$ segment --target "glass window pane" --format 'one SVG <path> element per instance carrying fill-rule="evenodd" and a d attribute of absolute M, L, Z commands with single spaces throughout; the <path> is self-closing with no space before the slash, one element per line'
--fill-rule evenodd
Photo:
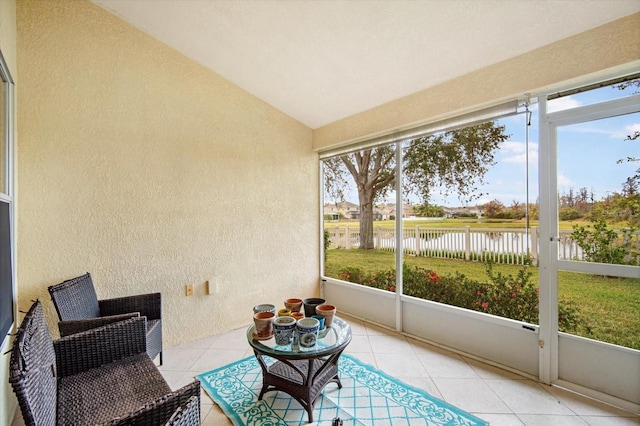
<path fill-rule="evenodd" d="M 458 130 L 438 134 L 405 142 L 403 146 L 405 159 L 403 179 L 404 191 L 412 205 L 412 217 L 405 219 L 403 242 L 405 258 L 403 294 L 536 324 L 538 320 L 538 273 L 534 265 L 537 254 L 535 241 L 537 225 L 537 143 L 527 141 L 524 115 L 519 115 Z M 530 140 L 538 140 L 534 134 Z M 533 124 L 529 130 L 538 128 Z"/>
<path fill-rule="evenodd" d="M 636 135 L 640 127 L 640 112 L 617 117 L 560 127 L 558 131 L 558 191 L 560 234 L 559 259 L 616 264 L 637 264 L 639 259 L 638 246 L 638 233 L 634 228 L 640 226 L 640 153 L 640 140 Z"/>
<path fill-rule="evenodd" d="M 395 272 L 395 194 L 393 190 L 395 179 L 395 145 L 387 145 L 328 159 L 322 161 L 325 193 L 323 207 L 325 243 L 325 276 L 381 289 L 387 291 L 394 291 L 395 282 L 387 277 Z"/>
<path fill-rule="evenodd" d="M 638 132 L 640 128 L 640 113 L 625 115 L 558 128 L 558 190 L 560 239 L 558 249 L 558 259 L 609 264 L 640 265 L 640 156 Z M 560 322 L 560 331 L 640 350 L 640 340 L 638 333 L 640 326 L 640 279 L 616 277 L 604 269 L 600 275 L 565 271 L 558 271 L 559 314 L 566 327 Z"/>

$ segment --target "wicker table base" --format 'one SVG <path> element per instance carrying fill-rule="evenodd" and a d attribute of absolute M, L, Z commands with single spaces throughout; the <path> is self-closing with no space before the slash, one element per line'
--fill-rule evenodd
<path fill-rule="evenodd" d="M 338 375 L 338 360 L 343 350 L 326 357 L 295 360 L 279 360 L 269 366 L 265 363 L 262 354 L 254 350 L 263 372 L 263 387 L 258 398 L 260 401 L 266 392 L 278 390 L 290 395 L 300 403 L 307 412 L 310 424 L 313 422 L 313 409 L 316 399 L 327 384 L 334 382 L 342 389 L 342 385 Z"/>
<path fill-rule="evenodd" d="M 256 340 L 253 334 L 254 326 L 249 327 L 247 331 L 247 338 L 261 367 L 263 375 L 263 386 L 259 395 L 258 400 L 262 399 L 265 393 L 272 391 L 283 391 L 298 401 L 308 414 L 309 423 L 313 422 L 313 410 L 315 401 L 327 384 L 334 382 L 338 387 L 342 388 L 338 373 L 338 362 L 341 355 L 351 340 L 351 328 L 346 322 L 336 317 L 331 327 L 327 327 L 319 333 L 316 345 L 311 348 L 300 348 L 295 337 L 292 345 L 280 346 L 276 345 L 274 339 L 262 340 Z M 274 359 L 267 362 L 266 357 Z"/>

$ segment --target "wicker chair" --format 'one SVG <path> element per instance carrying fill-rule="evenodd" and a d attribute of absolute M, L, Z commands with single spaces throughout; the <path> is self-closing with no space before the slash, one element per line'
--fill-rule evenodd
<path fill-rule="evenodd" d="M 41 303 L 36 301 L 26 315 L 14 339 L 9 366 L 9 380 L 16 395 L 26 425 L 42 426 L 57 425 L 169 425 L 200 425 L 200 383 L 196 380 L 173 393 L 156 366 L 145 351 L 146 318 L 140 317 L 114 323 L 52 341 L 44 316 Z"/>
<path fill-rule="evenodd" d="M 58 324 L 61 337 L 98 327 L 110 323 L 130 318 L 134 316 L 145 316 L 147 320 L 147 352 L 152 359 L 160 355 L 159 361 L 162 366 L 162 332 L 161 309 L 161 293 L 144 294 L 110 299 L 98 300 L 90 273 L 81 276 L 68 280 L 48 288 L 60 320 Z"/>
<path fill-rule="evenodd" d="M 167 423 L 167 426 L 182 426 L 199 425 L 201 416 L 200 411 L 200 399 L 193 396 L 187 401 L 187 404 L 178 408 L 174 413 Z"/>

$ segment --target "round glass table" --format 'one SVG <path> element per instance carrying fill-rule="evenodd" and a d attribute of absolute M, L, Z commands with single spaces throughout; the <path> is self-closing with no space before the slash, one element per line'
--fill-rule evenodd
<path fill-rule="evenodd" d="M 266 340 L 258 340 L 254 338 L 255 326 L 250 326 L 247 331 L 247 338 L 261 367 L 263 374 L 263 387 L 257 400 L 261 400 L 266 392 L 277 390 L 287 393 L 299 402 L 308 413 L 309 423 L 313 423 L 313 407 L 317 397 L 328 383 L 334 382 L 341 388 L 341 384 L 338 373 L 338 360 L 344 350 L 351 340 L 351 329 L 348 323 L 336 316 L 331 326 L 320 331 L 315 346 L 310 348 L 301 348 L 295 337 L 292 344 L 284 346 L 277 345 L 273 337 Z"/>

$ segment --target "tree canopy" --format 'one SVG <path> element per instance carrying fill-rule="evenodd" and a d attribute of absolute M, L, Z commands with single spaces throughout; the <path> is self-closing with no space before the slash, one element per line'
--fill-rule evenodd
<path fill-rule="evenodd" d="M 492 122 L 487 122 L 478 125 L 414 139 L 403 143 L 403 191 L 407 194 L 414 194 L 428 202 L 434 189 L 438 188 L 445 194 L 456 193 L 460 196 L 471 199 L 483 195 L 476 193 L 479 184 L 483 183 L 485 174 L 494 163 L 495 150 L 510 137 L 505 134 L 505 127 Z M 358 193 L 360 212 L 360 248 L 367 249 L 373 248 L 373 210 L 375 203 L 385 197 L 394 186 L 396 177 L 396 160 L 395 145 L 385 145 L 324 160 L 325 189 L 329 195 L 340 201 L 345 200 L 345 191 L 354 184 Z"/>

